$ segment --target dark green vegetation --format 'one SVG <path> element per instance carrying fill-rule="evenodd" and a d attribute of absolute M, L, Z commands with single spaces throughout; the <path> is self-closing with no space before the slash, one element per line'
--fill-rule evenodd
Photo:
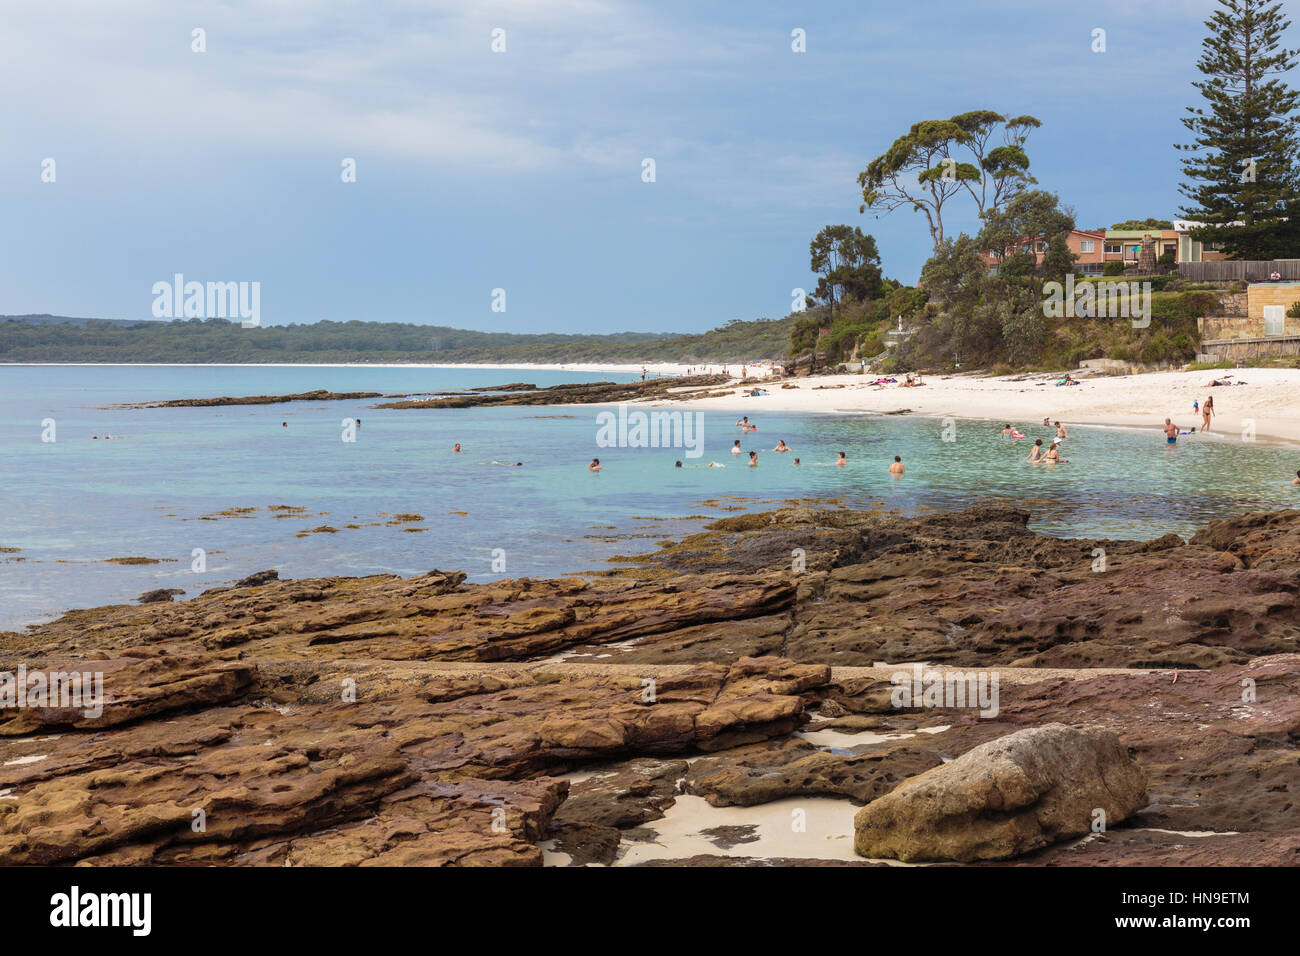
<path fill-rule="evenodd" d="M 1181 188 L 1189 203 L 1183 215 L 1206 224 L 1196 238 L 1220 244 L 1231 258 L 1257 260 L 1293 257 L 1300 237 L 1300 177 L 1295 164 L 1300 147 L 1300 124 L 1294 115 L 1300 98 L 1280 77 L 1295 67 L 1298 51 L 1280 46 L 1282 35 L 1292 23 L 1281 14 L 1282 3 L 1265 0 L 1218 0 L 1219 8 L 1205 23 L 1208 30 L 1197 65 L 1203 79 L 1193 84 L 1203 96 L 1203 106 L 1190 108 L 1183 121 L 1194 141 L 1176 147 L 1186 154 L 1182 161 L 1186 181 Z"/>
<path fill-rule="evenodd" d="M 699 334 L 626 333 L 589 335 L 488 333 L 430 326 L 382 322 L 329 322 L 244 329 L 238 323 L 220 319 L 128 322 L 87 319 L 53 320 L 49 317 L 0 317 L 0 362 L 205 363 L 487 363 L 676 362 L 702 364 L 783 358 L 788 348 L 795 318 L 731 322 L 723 327 Z"/>

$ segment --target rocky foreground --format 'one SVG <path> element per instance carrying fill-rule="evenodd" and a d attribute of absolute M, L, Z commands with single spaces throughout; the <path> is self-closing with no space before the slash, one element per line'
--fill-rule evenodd
<path fill-rule="evenodd" d="M 510 580 L 471 586 L 459 572 L 281 581 L 271 572 L 187 600 L 78 610 L 23 634 L 0 634 L 0 675 L 23 667 L 103 673 L 106 703 L 97 715 L 75 706 L 0 707 L 0 863 L 21 864 L 423 865 L 654 862 L 885 865 L 885 861 L 1047 865 L 1300 864 L 1300 511 L 1218 521 L 1186 542 L 1171 535 L 1154 542 L 1059 540 L 1030 533 L 1023 512 L 988 508 L 910 519 L 848 511 L 795 508 L 730 518 L 623 569 L 586 579 Z M 890 677 L 910 662 L 1000 677 L 996 707 L 907 706 Z M 778 842 L 740 814 L 769 810 L 797 824 Z M 670 835 L 697 817 L 701 836 L 675 845 Z"/>

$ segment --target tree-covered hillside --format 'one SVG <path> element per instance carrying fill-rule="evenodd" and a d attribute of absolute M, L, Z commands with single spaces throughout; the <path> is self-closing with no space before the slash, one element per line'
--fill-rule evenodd
<path fill-rule="evenodd" d="M 676 362 L 702 364 L 785 358 L 795 318 L 731 322 L 721 328 L 698 334 L 619 333 L 594 335 L 488 333 L 436 326 L 354 321 L 248 328 L 223 319 L 124 322 L 101 320 L 62 320 L 47 316 L 0 317 L 0 362 L 211 363 L 487 363 Z"/>

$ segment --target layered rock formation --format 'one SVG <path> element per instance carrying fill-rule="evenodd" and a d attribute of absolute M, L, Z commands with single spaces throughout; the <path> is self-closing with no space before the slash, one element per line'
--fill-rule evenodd
<path fill-rule="evenodd" d="M 993 508 L 911 519 L 838 510 L 790 509 L 727 519 L 628 568 L 586 578 L 467 584 L 461 572 L 284 581 L 269 573 L 183 601 L 84 609 L 20 634 L 0 634 L 0 672 L 73 670 L 103 675 L 101 708 L 56 701 L 0 707 L 0 862 L 12 864 L 482 865 L 611 863 L 681 814 L 681 793 L 704 798 L 717 853 L 689 849 L 679 858 L 700 865 L 778 857 L 786 862 L 853 862 L 812 838 L 775 852 L 727 814 L 754 807 L 816 806 L 850 842 L 859 809 L 883 835 L 859 849 L 909 858 L 1006 859 L 1020 865 L 1203 862 L 1259 865 L 1300 863 L 1294 800 L 1300 781 L 1300 511 L 1225 519 L 1185 542 L 1062 541 L 1030 533 L 1022 513 Z M 912 707 L 897 701 L 886 662 L 918 661 L 1001 673 L 996 714 L 967 707 Z M 907 800 L 937 779 L 966 797 L 962 813 L 934 813 Z M 1025 730 L 1053 738 L 1057 757 L 1035 770 L 1018 744 L 994 742 Z M 1099 774 L 1077 760 L 1104 752 L 1095 765 L 1121 774 L 1113 806 L 1094 795 Z M 1109 809 L 1105 833 L 1078 830 L 1077 799 Z M 1139 801 L 1118 751 L 1131 756 L 1146 782 L 1146 806 Z M 1015 778 L 1025 799 L 1005 800 Z"/>

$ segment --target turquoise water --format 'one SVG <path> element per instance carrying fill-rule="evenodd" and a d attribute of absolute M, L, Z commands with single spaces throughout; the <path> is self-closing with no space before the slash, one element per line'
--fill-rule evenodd
<path fill-rule="evenodd" d="M 378 411 L 371 401 L 137 410 L 105 407 L 116 403 L 220 395 L 278 394 L 316 389 L 427 392 L 523 381 L 544 385 L 568 381 L 627 380 L 633 376 L 563 372 L 305 367 L 0 367 L 0 474 L 6 492 L 0 546 L 21 550 L 0 555 L 0 629 L 19 627 L 71 608 L 126 601 L 158 586 L 197 592 L 273 566 L 285 577 L 461 569 L 473 580 L 579 572 L 701 526 L 683 516 L 728 514 L 719 506 L 765 508 L 792 499 L 837 498 L 847 505 L 881 505 L 909 513 L 998 501 L 1029 509 L 1035 530 L 1066 536 L 1152 538 L 1171 531 L 1185 535 L 1218 515 L 1296 505 L 1300 490 L 1288 484 L 1300 463 L 1298 450 L 1223 439 L 1184 439 L 1170 449 L 1158 433 L 1072 426 L 1063 467 L 1024 465 L 1029 442 L 1000 439 L 1001 423 L 958 422 L 955 442 L 944 442 L 940 422 L 910 417 L 766 414 L 759 398 L 750 414 L 760 431 L 741 437 L 732 412 L 703 415 L 703 458 L 692 460 L 680 449 L 598 447 L 598 407 L 580 406 Z M 727 453 L 737 436 L 745 449 L 761 449 L 758 469 Z M 362 418 L 356 443 L 341 442 L 341 419 Z M 790 444 L 805 466 L 769 451 L 780 438 Z M 909 469 L 900 481 L 885 473 L 895 453 Z M 161 559 L 150 565 L 108 565 L 115 556 Z M 848 452 L 849 468 L 817 467 L 841 450 Z M 56 420 L 57 441 L 40 441 L 45 418 Z M 190 570 L 195 548 L 206 552 L 206 571 Z M 387 524 L 399 512 L 424 516 L 414 524 Z M 213 520 L 204 517 L 240 507 L 255 511 Z M 1018 423 L 1033 438 L 1049 434 L 1030 422 Z M 340 530 L 298 537 L 299 532 L 324 525 Z M 585 470 L 592 456 L 606 465 L 599 474 Z M 276 518 L 276 505 L 306 509 Z M 487 465 L 493 460 L 525 463 L 522 468 Z M 713 459 L 724 469 L 698 468 Z M 676 458 L 696 467 L 674 469 Z"/>

